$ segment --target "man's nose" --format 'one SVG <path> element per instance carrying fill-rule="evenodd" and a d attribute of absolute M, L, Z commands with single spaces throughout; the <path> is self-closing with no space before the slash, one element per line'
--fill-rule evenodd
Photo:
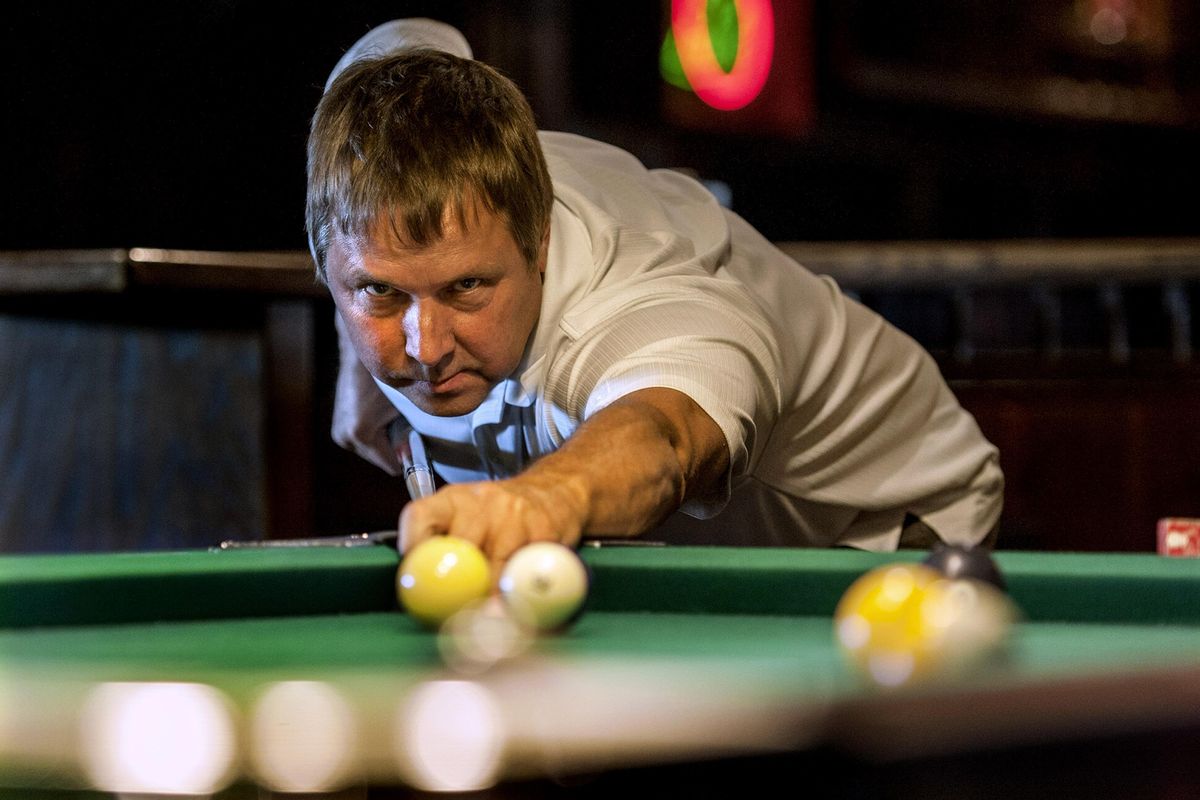
<path fill-rule="evenodd" d="M 453 352 L 454 344 L 450 312 L 434 300 L 418 300 L 411 303 L 405 314 L 404 323 L 404 330 L 406 338 L 406 354 L 426 367 L 435 367 Z"/>

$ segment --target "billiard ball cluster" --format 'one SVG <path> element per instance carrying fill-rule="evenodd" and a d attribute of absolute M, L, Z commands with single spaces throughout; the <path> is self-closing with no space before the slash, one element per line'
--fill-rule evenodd
<path fill-rule="evenodd" d="M 493 577 L 487 559 L 476 545 L 456 537 L 436 536 L 413 548 L 402 560 L 397 576 L 397 592 L 401 607 L 429 628 L 439 628 L 459 612 L 472 607 L 482 606 L 492 591 Z M 551 542 L 535 542 L 522 547 L 508 559 L 498 579 L 499 596 L 503 611 L 525 627 L 541 633 L 560 630 L 573 623 L 581 611 L 588 594 L 590 581 L 587 568 L 576 552 L 565 545 Z M 494 603 L 489 612 L 495 614 Z"/>
<path fill-rule="evenodd" d="M 1006 592 L 1002 575 L 986 551 L 940 545 L 922 563 L 902 562 L 880 566 L 865 573 L 848 588 L 835 609 L 835 639 L 847 662 L 868 682 L 881 688 L 895 688 L 969 674 L 1003 653 L 1017 612 Z"/>

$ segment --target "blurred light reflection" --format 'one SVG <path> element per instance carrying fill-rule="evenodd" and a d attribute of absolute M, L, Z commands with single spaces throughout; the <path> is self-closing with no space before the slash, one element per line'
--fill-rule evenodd
<path fill-rule="evenodd" d="M 231 708 L 222 695 L 210 686 L 181 683 L 102 683 L 89 694 L 80 719 L 85 770 L 96 789 L 123 793 L 192 795 L 211 794 L 231 780 L 236 747 Z"/>

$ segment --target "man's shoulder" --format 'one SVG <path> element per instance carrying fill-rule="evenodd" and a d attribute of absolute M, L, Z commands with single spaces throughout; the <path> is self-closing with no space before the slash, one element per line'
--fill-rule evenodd
<path fill-rule="evenodd" d="M 611 144 L 577 134 L 557 131 L 539 131 L 539 139 L 552 176 L 557 177 L 557 173 L 568 167 L 579 169 L 595 168 L 628 172 L 644 172 L 646 168 L 639 159 L 629 152 Z"/>

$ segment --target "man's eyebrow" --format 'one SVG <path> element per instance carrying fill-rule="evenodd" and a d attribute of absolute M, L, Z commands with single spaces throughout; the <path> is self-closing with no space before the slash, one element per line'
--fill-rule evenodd
<path fill-rule="evenodd" d="M 348 264 L 345 269 L 345 274 L 348 279 L 356 281 L 384 282 L 372 273 L 365 267 L 360 264 Z"/>
<path fill-rule="evenodd" d="M 471 265 L 462 271 L 460 277 L 465 277 L 487 275 L 505 272 L 505 266 L 496 261 L 484 261 Z"/>

